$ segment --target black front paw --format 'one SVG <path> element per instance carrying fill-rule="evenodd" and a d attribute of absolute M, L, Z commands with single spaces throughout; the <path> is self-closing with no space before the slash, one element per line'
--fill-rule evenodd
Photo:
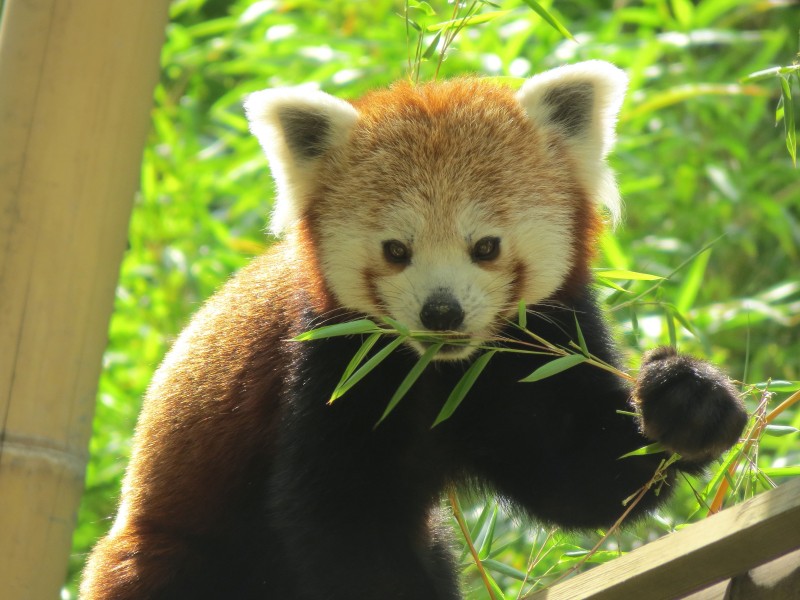
<path fill-rule="evenodd" d="M 712 460 L 737 442 L 747 421 L 747 414 L 736 390 L 725 375 L 709 363 L 687 356 L 678 354 L 672 347 L 660 347 L 645 354 L 635 388 L 633 400 L 640 414 L 642 431 L 648 438 L 658 441 L 668 449 L 679 454 L 686 459 L 700 461 Z"/>

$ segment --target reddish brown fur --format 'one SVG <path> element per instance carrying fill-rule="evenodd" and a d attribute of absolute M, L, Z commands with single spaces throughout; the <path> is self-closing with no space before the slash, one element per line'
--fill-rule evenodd
<path fill-rule="evenodd" d="M 165 360 L 166 377 L 155 377 L 143 405 L 126 480 L 127 515 L 119 531 L 115 529 L 95 547 L 86 568 L 81 589 L 81 598 L 119 600 L 145 598 L 151 585 L 168 580 L 187 548 L 180 542 L 198 535 L 224 537 L 250 499 L 245 484 L 264 471 L 273 451 L 278 406 L 288 338 L 296 334 L 298 295 L 306 294 L 311 304 L 323 312 L 331 307 L 326 288 L 319 277 L 311 241 L 302 228 L 288 241 L 280 243 L 237 274 L 193 319 L 189 340 L 178 341 L 191 343 L 191 354 L 174 361 Z M 261 302 L 241 301 L 258 297 Z"/>

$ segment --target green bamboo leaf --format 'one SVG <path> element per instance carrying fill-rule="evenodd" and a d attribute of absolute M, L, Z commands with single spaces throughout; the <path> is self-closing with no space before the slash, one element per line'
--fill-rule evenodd
<path fill-rule="evenodd" d="M 484 505 L 479 516 L 474 525 L 470 531 L 470 539 L 475 540 L 483 529 L 484 525 L 489 517 L 491 509 L 494 504 L 492 503 L 488 503 Z M 468 552 L 468 548 L 464 548 L 465 552 Z"/>
<path fill-rule="evenodd" d="M 783 120 L 784 116 L 784 99 L 782 95 L 776 107 L 775 118 L 775 127 Z"/>
<path fill-rule="evenodd" d="M 530 578 L 525 572 L 521 571 L 494 559 L 484 559 L 480 561 L 485 567 L 496 573 L 501 574 L 520 581 L 528 581 Z"/>
<path fill-rule="evenodd" d="M 750 74 L 740 80 L 743 83 L 749 83 L 761 81 L 774 78 L 780 74 L 782 67 L 774 67 L 758 71 Z"/>
<path fill-rule="evenodd" d="M 374 355 L 356 371 L 351 377 L 335 388 L 328 402 L 331 403 L 343 395 L 382 362 L 393 351 L 406 339 L 405 336 L 399 336 L 392 341 Z"/>
<path fill-rule="evenodd" d="M 436 13 L 432 6 L 428 2 L 413 0 L 407 0 L 407 4 L 409 8 L 417 9 L 424 13 L 427 16 L 434 16 Z"/>
<path fill-rule="evenodd" d="M 620 415 L 633 417 L 637 418 L 640 416 L 635 412 L 631 411 L 619 410 L 615 410 L 615 413 Z"/>
<path fill-rule="evenodd" d="M 589 357 L 589 351 L 577 317 L 577 313 L 574 313 L 574 316 L 577 333 L 578 341 L 581 350 L 585 356 Z"/>
<path fill-rule="evenodd" d="M 769 477 L 784 477 L 791 476 L 793 477 L 800 476 L 800 466 L 791 466 L 789 467 L 783 467 L 765 468 L 761 469 L 762 473 Z"/>
<path fill-rule="evenodd" d="M 482 532 L 482 539 L 478 540 L 480 541 L 478 553 L 479 557 L 483 560 L 488 558 L 491 553 L 491 549 L 493 541 L 498 512 L 498 506 L 495 504 L 493 511 L 486 530 Z"/>
<path fill-rule="evenodd" d="M 781 437 L 795 433 L 799 431 L 797 428 L 790 426 L 776 425 L 770 424 L 765 427 L 764 432 L 765 435 L 773 437 Z"/>
<path fill-rule="evenodd" d="M 555 375 L 587 361 L 587 357 L 579 354 L 571 354 L 554 359 L 538 368 L 532 373 L 526 377 L 520 380 L 520 382 L 535 382 Z"/>
<path fill-rule="evenodd" d="M 527 306 L 524 301 L 525 300 L 520 300 L 518 307 L 518 320 L 519 326 L 524 330 L 527 326 Z"/>
<path fill-rule="evenodd" d="M 673 305 L 668 303 L 662 304 L 669 309 L 672 315 L 676 320 L 680 322 L 682 326 L 694 335 L 698 337 L 697 331 L 689 320 Z"/>
<path fill-rule="evenodd" d="M 632 332 L 633 336 L 637 339 L 639 338 L 639 327 L 638 316 L 636 312 L 635 308 L 632 307 L 631 314 L 631 324 Z"/>
<path fill-rule="evenodd" d="M 755 387 L 762 390 L 767 389 L 773 392 L 792 392 L 800 390 L 800 381 L 770 380 L 772 381 L 756 383 Z"/>
<path fill-rule="evenodd" d="M 784 120 L 786 143 L 787 149 L 792 159 L 793 165 L 796 166 L 796 147 L 797 149 L 795 122 L 794 109 L 794 105 L 792 101 L 791 86 L 789 77 L 785 76 L 780 77 L 784 114 Z"/>
<path fill-rule="evenodd" d="M 421 34 L 422 32 L 422 27 L 414 21 L 406 17 L 405 16 L 406 23 L 411 26 L 414 30 Z"/>
<path fill-rule="evenodd" d="M 364 341 L 359 349 L 350 360 L 335 389 L 340 388 L 347 380 L 361 363 L 372 348 L 381 336 L 381 333 L 373 333 Z"/>
<path fill-rule="evenodd" d="M 488 22 L 511 12 L 510 10 L 504 10 L 500 11 L 492 11 L 475 15 L 469 16 L 465 18 L 458 18 L 430 25 L 426 27 L 426 31 L 430 32 L 445 31 L 452 29 L 458 29 L 464 26 L 474 25 Z"/>
<path fill-rule="evenodd" d="M 610 279 L 627 280 L 643 280 L 647 281 L 654 280 L 662 280 L 666 278 L 660 276 L 628 270 L 614 269 L 596 269 L 595 272 L 601 277 Z"/>
<path fill-rule="evenodd" d="M 711 254 L 711 247 L 698 255 L 689 268 L 679 290 L 675 305 L 678 312 L 684 313 L 692 307 L 703 283 L 707 267 Z"/>
<path fill-rule="evenodd" d="M 480 374 L 485 368 L 492 357 L 496 353 L 496 349 L 486 352 L 477 358 L 464 374 L 451 392 L 432 426 L 432 428 L 449 418 L 454 412 L 463 400 L 474 384 Z"/>
<path fill-rule="evenodd" d="M 376 427 L 385 419 L 407 393 L 444 344 L 438 343 L 430 346 L 420 357 L 417 362 L 400 384 L 390 400 L 384 412 L 378 421 L 375 426 Z"/>
<path fill-rule="evenodd" d="M 619 459 L 636 456 L 650 455 L 665 452 L 668 450 L 660 443 L 654 443 L 649 445 L 642 447 L 631 452 L 625 454 L 619 457 Z"/>
<path fill-rule="evenodd" d="M 558 31 L 563 36 L 572 41 L 576 40 L 569 31 L 546 9 L 534 0 L 523 0 L 527 5 L 552 27 Z"/>
<path fill-rule="evenodd" d="M 381 317 L 381 320 L 397 331 L 399 333 L 406 336 L 410 335 L 409 329 L 403 324 L 387 316 L 383 316 L 385 317 Z"/>
<path fill-rule="evenodd" d="M 423 59 L 426 60 L 430 59 L 436 51 L 438 47 L 439 41 L 440 41 L 442 32 L 440 30 L 436 35 L 431 42 L 428 47 L 424 52 L 422 56 Z"/>
<path fill-rule="evenodd" d="M 632 292 L 624 288 L 615 283 L 610 280 L 604 278 L 604 277 L 599 276 L 595 278 L 595 282 L 600 285 L 613 289 L 616 291 L 628 294 Z"/>
<path fill-rule="evenodd" d="M 618 550 L 610 551 L 595 551 L 590 554 L 589 551 L 583 550 L 566 552 L 562 555 L 571 559 L 578 559 L 583 560 L 583 557 L 588 557 L 585 559 L 587 563 L 594 563 L 601 564 L 620 557 L 622 555 L 627 554 Z M 564 562 L 572 562 L 572 560 Z"/>
<path fill-rule="evenodd" d="M 507 597 L 489 572 L 485 570 L 484 573 L 492 589 L 494 596 L 497 600 L 506 600 Z M 481 561 L 482 564 L 485 561 Z"/>
<path fill-rule="evenodd" d="M 320 327 L 300 334 L 292 339 L 292 341 L 309 341 L 341 336 L 365 334 L 380 331 L 376 324 L 368 318 L 354 321 Z"/>
<path fill-rule="evenodd" d="M 769 93 L 757 86 L 730 84 L 712 84 L 696 83 L 680 85 L 649 95 L 647 100 L 636 106 L 626 111 L 622 120 L 626 121 L 646 115 L 670 106 L 696 98 L 710 95 L 733 96 L 745 95 L 750 96 L 765 96 Z"/>
<path fill-rule="evenodd" d="M 673 348 L 677 348 L 677 335 L 676 330 L 674 313 L 669 306 L 664 306 L 664 316 L 667 328 L 668 333 L 669 345 Z"/>

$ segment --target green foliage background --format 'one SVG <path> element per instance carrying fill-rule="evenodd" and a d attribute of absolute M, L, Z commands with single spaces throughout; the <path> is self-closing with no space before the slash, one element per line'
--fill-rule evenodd
<path fill-rule="evenodd" d="M 635 363 L 641 348 L 675 340 L 682 350 L 709 357 L 723 365 L 734 379 L 750 382 L 800 379 L 800 180 L 787 152 L 782 127 L 774 123 L 781 89 L 777 81 L 738 82 L 752 72 L 792 62 L 797 51 L 800 9 L 779 0 L 657 0 L 602 2 L 598 0 L 542 2 L 574 35 L 578 43 L 567 41 L 520 0 L 497 1 L 507 14 L 463 31 L 443 64 L 440 77 L 466 73 L 527 76 L 564 63 L 593 58 L 608 59 L 628 71 L 632 85 L 619 124 L 619 143 L 611 161 L 618 171 L 626 207 L 624 224 L 604 241 L 599 265 L 667 275 L 713 240 L 715 244 L 635 305 L 624 305 L 630 294 L 610 294 L 607 301 Z M 315 81 L 326 91 L 347 98 L 407 76 L 406 31 L 402 2 L 387 0 L 178 0 L 173 3 L 153 113 L 153 128 L 144 156 L 140 191 L 130 225 L 130 248 L 123 263 L 99 393 L 86 491 L 80 511 L 65 597 L 73 597 L 80 569 L 90 546 L 110 525 L 142 395 L 154 368 L 192 312 L 233 272 L 270 243 L 264 231 L 274 193 L 267 165 L 246 126 L 240 103 L 248 91 Z M 544 552 L 537 571 L 555 573 L 577 560 L 598 538 L 555 535 L 511 520 L 491 499 L 463 500 L 465 513 L 485 563 L 509 598 L 516 596 L 531 555 Z M 699 515 L 691 489 L 685 485 L 668 508 L 651 522 L 614 539 L 591 559 L 598 563 Z M 800 461 L 797 433 L 763 439 L 757 461 L 773 475 L 791 474 Z M 487 597 L 465 553 L 466 589 L 471 599 Z M 800 428 L 800 410 L 784 412 L 777 422 Z M 740 498 L 765 483 L 755 477 L 738 492 Z M 440 21 L 449 18 L 450 6 L 432 1 Z M 422 64 L 421 79 L 430 79 L 435 65 Z M 625 286 L 644 291 L 646 281 Z M 773 405 L 789 394 L 778 392 Z"/>

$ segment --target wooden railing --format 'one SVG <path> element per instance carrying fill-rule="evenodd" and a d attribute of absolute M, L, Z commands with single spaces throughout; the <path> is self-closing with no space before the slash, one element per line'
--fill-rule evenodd
<path fill-rule="evenodd" d="M 693 600 L 753 600 L 763 598 L 774 600 L 800 600 L 800 479 L 796 479 L 709 518 L 666 536 L 562 583 L 527 596 L 527 600 L 669 600 L 689 597 Z"/>

